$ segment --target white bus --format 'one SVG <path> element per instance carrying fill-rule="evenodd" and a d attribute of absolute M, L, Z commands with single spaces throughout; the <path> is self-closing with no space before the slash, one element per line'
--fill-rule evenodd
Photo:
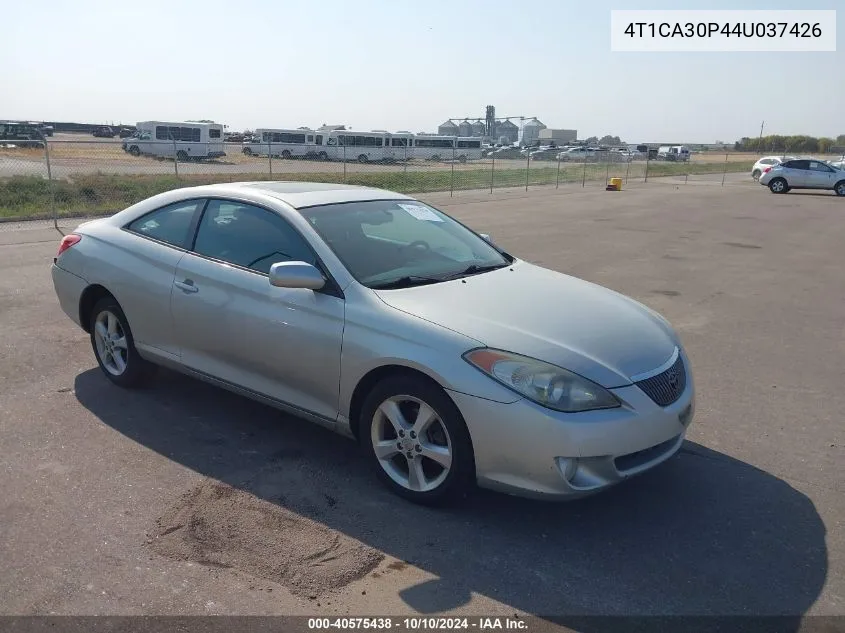
<path fill-rule="evenodd" d="M 414 153 L 414 144 L 415 136 L 412 132 L 400 131 L 389 135 L 389 148 L 386 148 L 386 160 L 399 161 L 412 160 Z"/>
<path fill-rule="evenodd" d="M 145 121 L 137 123 L 135 135 L 125 139 L 122 144 L 123 149 L 134 156 L 146 155 L 176 158 L 180 161 L 197 160 L 204 158 L 216 158 L 225 156 L 223 141 L 223 125 L 214 123 Z"/>
<path fill-rule="evenodd" d="M 322 160 L 328 160 L 330 156 L 325 147 L 327 137 L 326 133 L 304 128 L 296 129 L 274 129 L 260 128 L 255 131 L 255 140 L 243 144 L 242 152 L 247 155 L 266 156 L 271 153 L 274 157 L 288 159 L 298 157 L 316 158 Z"/>
<path fill-rule="evenodd" d="M 474 137 L 462 137 L 431 135 L 417 135 L 414 139 L 414 158 L 436 161 L 443 160 L 457 160 L 461 162 L 480 159 L 482 154 L 482 138 Z"/>
<path fill-rule="evenodd" d="M 392 158 L 393 153 L 390 144 L 392 135 L 384 131 L 377 131 L 365 132 L 349 130 L 333 130 L 328 133 L 326 150 L 331 158 L 339 160 L 356 161 L 363 163 L 375 161 L 381 161 Z"/>

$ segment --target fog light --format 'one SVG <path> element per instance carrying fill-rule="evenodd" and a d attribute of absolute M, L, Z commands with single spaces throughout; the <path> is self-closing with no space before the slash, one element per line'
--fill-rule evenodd
<path fill-rule="evenodd" d="M 578 462 L 578 458 L 573 458 L 557 457 L 556 459 L 558 467 L 562 475 L 567 482 L 571 482 L 577 470 Z"/>

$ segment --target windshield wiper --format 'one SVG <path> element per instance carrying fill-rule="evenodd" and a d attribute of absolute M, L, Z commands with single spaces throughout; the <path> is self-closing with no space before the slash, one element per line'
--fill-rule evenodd
<path fill-rule="evenodd" d="M 443 278 L 437 278 L 412 275 L 407 275 L 392 280 L 381 282 L 372 283 L 368 286 L 373 289 L 396 289 L 442 282 Z"/>
<path fill-rule="evenodd" d="M 472 264 L 461 271 L 445 276 L 444 279 L 457 279 L 463 277 L 474 275 L 506 267 L 510 264 L 505 263 L 503 264 L 492 264 L 484 265 Z"/>

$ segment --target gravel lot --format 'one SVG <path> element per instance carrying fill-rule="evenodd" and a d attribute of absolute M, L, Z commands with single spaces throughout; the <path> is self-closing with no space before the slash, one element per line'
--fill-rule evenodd
<path fill-rule="evenodd" d="M 96 367 L 87 337 L 59 311 L 48 272 L 60 235 L 41 223 L 0 231 L 0 458 L 3 494 L 0 498 L 0 611 L 5 614 L 401 614 L 405 613 L 538 614 L 575 626 L 576 616 L 595 614 L 777 614 L 797 617 L 806 614 L 845 615 L 845 391 L 844 202 L 827 192 L 773 196 L 759 186 L 714 187 L 649 184 L 614 193 L 581 188 L 424 196 L 525 259 L 582 277 L 633 296 L 661 312 L 677 326 L 689 350 L 698 386 L 697 416 L 682 452 L 660 468 L 600 496 L 567 504 L 545 504 L 481 492 L 463 509 L 433 510 L 411 506 L 381 489 L 349 441 L 276 411 L 166 371 L 148 389 L 131 393 L 110 386 Z"/>

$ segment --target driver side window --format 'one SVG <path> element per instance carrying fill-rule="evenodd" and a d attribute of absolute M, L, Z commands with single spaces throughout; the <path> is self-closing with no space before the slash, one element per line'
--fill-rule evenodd
<path fill-rule="evenodd" d="M 211 200 L 208 204 L 198 230 L 194 250 L 198 254 L 253 270 L 267 275 L 273 263 L 288 261 L 303 261 L 316 265 L 316 257 L 302 236 L 280 216 L 265 209 L 239 202 L 223 200 Z"/>

